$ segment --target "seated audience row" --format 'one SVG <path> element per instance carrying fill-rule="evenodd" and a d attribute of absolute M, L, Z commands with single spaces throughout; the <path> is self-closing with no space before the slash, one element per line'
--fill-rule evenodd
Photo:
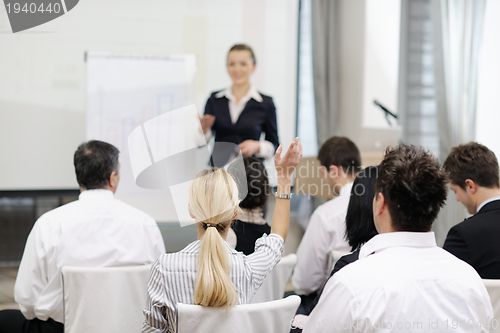
<path fill-rule="evenodd" d="M 436 245 L 432 225 L 445 201 L 447 194 L 447 175 L 436 159 L 423 149 L 403 144 L 387 151 L 379 169 L 373 202 L 373 215 L 375 227 L 379 234 L 374 236 L 361 247 L 358 260 L 337 271 L 327 282 L 317 304 L 304 325 L 304 332 L 376 332 L 381 330 L 391 332 L 415 331 L 436 332 L 451 329 L 450 323 L 457 322 L 466 323 L 453 329 L 459 332 L 487 332 L 493 318 L 492 305 L 483 282 L 474 268 Z"/>
<path fill-rule="evenodd" d="M 222 169 L 205 170 L 193 181 L 190 191 L 189 210 L 198 228 L 198 239 L 178 253 L 164 255 L 165 249 L 161 234 L 156 223 L 150 216 L 113 198 L 119 182 L 119 150 L 107 143 L 99 141 L 90 141 L 81 145 L 76 152 L 74 158 L 75 169 L 81 192 L 78 200 L 48 212 L 38 219 L 27 241 L 15 287 L 15 297 L 22 310 L 0 310 L 0 332 L 64 332 L 63 297 L 60 270 L 63 266 L 76 266 L 99 267 L 148 264 L 154 262 L 151 273 L 144 327 L 145 331 L 175 331 L 175 319 L 173 315 L 177 302 L 215 306 L 227 306 L 248 303 L 270 270 L 279 262 L 288 230 L 291 176 L 302 155 L 302 146 L 296 139 L 281 159 L 282 146 L 276 151 L 275 164 L 278 174 L 278 192 L 281 196 L 277 199 L 271 230 L 260 230 L 263 212 L 255 209 L 264 206 L 265 196 L 258 202 L 249 202 L 245 209 L 256 218 L 248 219 L 245 231 L 250 230 L 255 246 L 252 254 L 248 256 L 229 247 L 224 241 L 227 236 L 231 222 L 240 212 L 237 187 L 231 175 Z M 266 187 L 268 183 L 266 173 L 259 176 L 248 171 L 248 179 L 258 178 L 259 186 Z M 247 158 L 245 164 L 263 171 L 261 160 Z M 175 284 L 175 288 L 169 288 L 163 283 L 168 280 Z M 250 249 L 250 243 L 242 241 L 245 247 Z M 164 297 L 164 290 L 168 290 L 168 297 Z M 187 290 L 181 286 L 191 286 Z M 224 202 L 223 197 L 230 198 Z"/>
<path fill-rule="evenodd" d="M 500 194 L 498 162 L 494 154 L 481 144 L 471 143 L 453 148 L 442 168 L 434 157 L 423 149 L 404 144 L 388 149 L 380 167 L 370 167 L 362 171 L 359 150 L 348 138 L 333 137 L 323 144 L 318 155 L 325 182 L 331 185 L 338 197 L 316 209 L 297 252 L 298 260 L 292 281 L 297 293 L 304 295 L 299 313 L 310 314 L 305 332 L 367 331 L 408 331 L 407 323 L 418 326 L 409 330 L 444 331 L 451 321 L 473 321 L 477 326 L 458 328 L 463 332 L 483 332 L 493 317 L 491 304 L 481 278 L 500 278 L 500 249 L 495 237 L 500 216 Z M 230 174 L 216 167 L 200 173 L 190 187 L 189 211 L 198 229 L 198 239 L 179 252 L 166 254 L 159 229 L 151 217 L 113 198 L 119 179 L 118 149 L 104 142 L 90 141 L 80 146 L 74 156 L 75 169 L 81 190 L 79 200 L 44 214 L 36 223 L 28 239 L 16 282 L 15 295 L 21 310 L 0 310 L 0 332 L 64 332 L 60 268 L 64 266 L 88 266 L 99 267 L 153 263 L 150 277 L 143 332 L 175 332 L 175 307 L 178 302 L 230 308 L 234 305 L 248 303 L 269 272 L 280 260 L 288 229 L 291 176 L 302 155 L 302 147 L 296 138 L 282 158 L 282 146 L 276 151 L 275 164 L 278 174 L 278 196 L 270 228 L 264 221 L 264 208 L 269 187 L 266 171 L 259 159 L 245 157 L 249 195 L 240 203 L 236 184 Z M 448 179 L 457 198 L 473 216 L 450 230 L 443 249 L 437 247 L 431 227 L 446 199 Z M 332 272 L 328 272 L 328 255 L 333 250 L 347 251 L 354 251 L 338 260 Z M 225 242 L 231 225 L 237 236 L 236 251 Z"/>
<path fill-rule="evenodd" d="M 500 195 L 498 162 L 493 152 L 483 145 L 473 142 L 453 148 L 444 165 L 450 184 L 450 188 L 456 193 L 456 197 L 474 216 L 450 229 L 443 248 L 473 266 L 482 278 L 500 279 L 500 246 L 496 239 L 496 232 L 500 232 Z M 318 207 L 311 217 L 308 227 L 297 251 L 298 261 L 292 280 L 295 291 L 303 297 L 298 313 L 303 314 L 309 313 L 319 290 L 330 274 L 328 270 L 328 256 L 331 251 L 343 249 L 345 242 L 341 235 L 345 233 L 349 241 L 349 235 L 343 220 L 347 222 L 346 211 L 348 203 L 357 194 L 351 189 L 350 200 L 343 190 L 352 188 L 351 178 L 341 177 L 352 173 L 351 167 L 360 167 L 359 153 L 355 145 L 346 138 L 334 137 L 326 141 L 321 147 L 318 157 L 323 170 L 328 171 L 323 180 L 334 188 L 342 186 L 339 196 Z"/>

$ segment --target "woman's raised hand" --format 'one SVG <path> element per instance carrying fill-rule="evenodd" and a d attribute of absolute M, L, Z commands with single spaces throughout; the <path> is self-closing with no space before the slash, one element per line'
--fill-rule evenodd
<path fill-rule="evenodd" d="M 291 177 L 301 159 L 303 150 L 297 137 L 292 143 L 283 157 L 281 155 L 283 149 L 281 145 L 276 151 L 275 158 L 275 167 L 277 171 L 278 182 L 277 193 L 282 194 L 289 194 L 291 190 Z M 281 197 L 280 199 L 277 199 L 274 210 L 271 228 L 271 232 L 280 236 L 286 241 L 289 225 L 290 204 L 290 200 Z"/>
<path fill-rule="evenodd" d="M 287 179 L 291 179 L 291 177 L 301 159 L 303 151 L 302 145 L 297 137 L 291 144 L 283 157 L 281 155 L 283 148 L 281 144 L 276 151 L 274 161 L 275 159 L 275 167 L 277 171 L 277 175 L 278 179 L 282 178 Z"/>

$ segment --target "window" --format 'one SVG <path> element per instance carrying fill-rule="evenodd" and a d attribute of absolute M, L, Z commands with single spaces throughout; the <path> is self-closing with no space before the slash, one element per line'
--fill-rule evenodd
<path fill-rule="evenodd" d="M 399 84 L 400 94 L 399 108 L 402 114 L 401 124 L 404 130 L 403 135 L 403 142 L 424 146 L 439 157 L 439 137 L 437 107 L 435 97 L 433 58 L 431 7 L 430 0 L 402 1 L 401 26 L 401 71 Z"/>
<path fill-rule="evenodd" d="M 311 0 L 300 0 L 299 19 L 299 30 L 298 83 L 297 124 L 297 135 L 303 144 L 303 156 L 316 156 L 318 151 L 315 108 L 314 100 L 313 79 L 312 56 L 311 12 Z"/>
<path fill-rule="evenodd" d="M 498 20 L 500 13 L 500 1 L 487 1 L 484 25 L 484 31 L 482 45 L 479 57 L 478 90 L 478 96 L 476 128 L 476 140 L 485 145 L 495 153 L 498 160 L 500 157 L 500 137 L 498 133 L 498 124 L 500 124 L 500 96 L 498 92 L 500 91 L 500 40 L 497 35 L 500 30 L 500 20 Z"/>

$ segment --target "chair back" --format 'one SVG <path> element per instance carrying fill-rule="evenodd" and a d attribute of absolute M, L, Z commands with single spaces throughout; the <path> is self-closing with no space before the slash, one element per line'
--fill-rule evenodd
<path fill-rule="evenodd" d="M 199 305 L 183 304 L 177 304 L 177 333 L 204 333 L 208 332 L 227 333 L 260 333 L 265 332 L 282 333 L 286 333 L 290 332 L 291 324 L 296 311 L 300 303 L 300 296 L 294 295 L 276 301 L 254 304 L 237 305 L 229 309 L 217 307 L 204 307 Z"/>
<path fill-rule="evenodd" d="M 63 285 L 65 333 L 91 333 L 110 332 L 131 333 L 140 331 L 144 320 L 142 311 L 146 303 L 147 295 L 147 285 L 151 265 L 141 265 L 139 266 L 103 267 L 99 268 L 91 267 L 76 267 L 66 266 L 61 269 Z"/>
<path fill-rule="evenodd" d="M 269 302 L 275 300 L 281 299 L 283 298 L 286 286 L 290 279 L 294 267 L 297 262 L 297 258 L 296 254 L 289 254 L 281 259 L 279 263 L 275 266 L 264 280 L 260 288 L 256 292 L 251 301 L 251 303 L 256 303 Z"/>
<path fill-rule="evenodd" d="M 483 281 L 490 297 L 493 309 L 494 318 L 490 329 L 490 333 L 500 333 L 500 280 L 496 279 L 483 279 Z"/>
<path fill-rule="evenodd" d="M 352 252 L 347 251 L 342 251 L 332 250 L 328 255 L 328 259 L 327 257 L 328 263 L 328 270 L 327 268 L 328 275 L 329 277 L 331 272 L 335 266 L 336 262 L 343 256 Z"/>

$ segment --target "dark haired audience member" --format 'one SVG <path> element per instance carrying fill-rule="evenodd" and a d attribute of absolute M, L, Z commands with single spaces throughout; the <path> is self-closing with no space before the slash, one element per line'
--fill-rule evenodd
<path fill-rule="evenodd" d="M 373 198 L 375 194 L 375 186 L 378 173 L 378 166 L 371 166 L 362 170 L 355 179 L 351 192 L 351 196 L 346 216 L 346 238 L 351 248 L 352 253 L 344 256 L 339 259 L 331 273 L 331 276 L 346 265 L 355 261 L 358 259 L 361 246 L 378 234 L 373 221 Z"/>
<path fill-rule="evenodd" d="M 0 333 L 34 332 L 64 332 L 63 297 L 61 270 L 63 266 L 101 267 L 147 264 L 154 262 L 165 250 L 164 243 L 159 229 L 155 221 L 147 214 L 114 198 L 119 181 L 119 152 L 117 148 L 105 142 L 93 140 L 80 145 L 74 155 L 74 162 L 76 177 L 81 191 L 78 200 L 59 207 L 42 215 L 35 223 L 28 237 L 20 265 L 14 289 L 15 299 L 21 310 L 6 310 L 0 312 Z"/>
<path fill-rule="evenodd" d="M 351 247 L 352 253 L 342 256 L 335 264 L 334 268 L 330 274 L 330 278 L 338 271 L 342 268 L 358 259 L 361 246 L 378 234 L 373 221 L 373 200 L 375 193 L 375 186 L 378 170 L 378 166 L 371 166 L 359 172 L 353 183 L 345 221 L 346 227 L 346 231 L 345 235 L 348 242 Z M 316 305 L 324 289 L 322 289 L 314 301 L 310 304 L 310 308 L 301 308 L 302 314 L 308 315 Z"/>
<path fill-rule="evenodd" d="M 291 177 L 302 156 L 302 146 L 296 138 L 289 147 L 285 155 L 281 158 L 282 146 L 277 149 L 274 160 L 277 173 L 277 192 L 282 195 L 277 198 L 272 221 L 272 229 L 270 235 L 264 235 L 256 242 L 255 251 L 248 256 L 236 251 L 225 242 L 231 223 L 240 210 L 240 203 L 237 184 L 233 177 L 223 169 L 216 168 L 201 171 L 190 185 L 188 210 L 191 217 L 195 220 L 198 231 L 198 240 L 189 244 L 181 251 L 162 255 L 152 267 L 148 287 L 148 296 L 144 316 L 143 333 L 177 332 L 177 318 L 176 313 L 178 303 L 195 304 L 207 307 L 225 307 L 228 311 L 233 305 L 249 303 L 255 292 L 262 284 L 267 275 L 280 260 L 287 235 L 289 222 Z M 203 328 L 202 322 L 199 329 Z"/>
<path fill-rule="evenodd" d="M 498 238 L 500 234 L 500 200 L 499 167 L 495 154 L 485 146 L 474 142 L 453 147 L 443 166 L 448 173 L 450 184 L 450 188 L 455 192 L 457 201 L 461 202 L 472 216 L 450 229 L 444 244 L 443 248 L 474 267 L 480 276 L 484 279 L 500 279 L 500 242 Z"/>
<path fill-rule="evenodd" d="M 239 205 L 241 209 L 235 221 L 233 222 L 232 227 L 236 235 L 237 241 L 235 249 L 248 255 L 254 252 L 256 240 L 260 238 L 264 234 L 270 234 L 271 228 L 264 218 L 264 210 L 268 195 L 270 192 L 270 188 L 266 170 L 264 165 L 259 158 L 252 157 L 243 157 L 245 166 L 248 188 L 248 193 L 245 199 Z"/>
<path fill-rule="evenodd" d="M 361 167 L 361 157 L 358 149 L 352 141 L 345 137 L 334 136 L 323 143 L 318 154 L 318 159 L 321 165 L 320 169 L 324 177 L 324 182 L 330 186 L 337 197 L 318 207 L 312 214 L 308 225 L 297 251 L 298 260 L 292 278 L 292 282 L 295 292 L 302 296 L 301 308 L 308 308 L 329 276 L 328 258 L 331 251 L 339 251 L 348 252 L 350 248 L 345 238 L 345 219 L 353 182 Z"/>
<path fill-rule="evenodd" d="M 328 281 L 316 307 L 312 311 L 303 332 L 388 332 L 445 331 L 449 323 L 462 321 L 474 323 L 457 326 L 455 332 L 486 332 L 485 325 L 489 325 L 493 316 L 492 306 L 483 281 L 472 267 L 436 245 L 435 237 L 431 227 L 446 199 L 447 193 L 447 178 L 437 160 L 429 152 L 411 145 L 402 144 L 394 148 L 388 149 L 379 169 L 373 202 L 374 225 L 379 233 L 361 247 L 358 260 L 346 266 L 334 274 Z"/>

